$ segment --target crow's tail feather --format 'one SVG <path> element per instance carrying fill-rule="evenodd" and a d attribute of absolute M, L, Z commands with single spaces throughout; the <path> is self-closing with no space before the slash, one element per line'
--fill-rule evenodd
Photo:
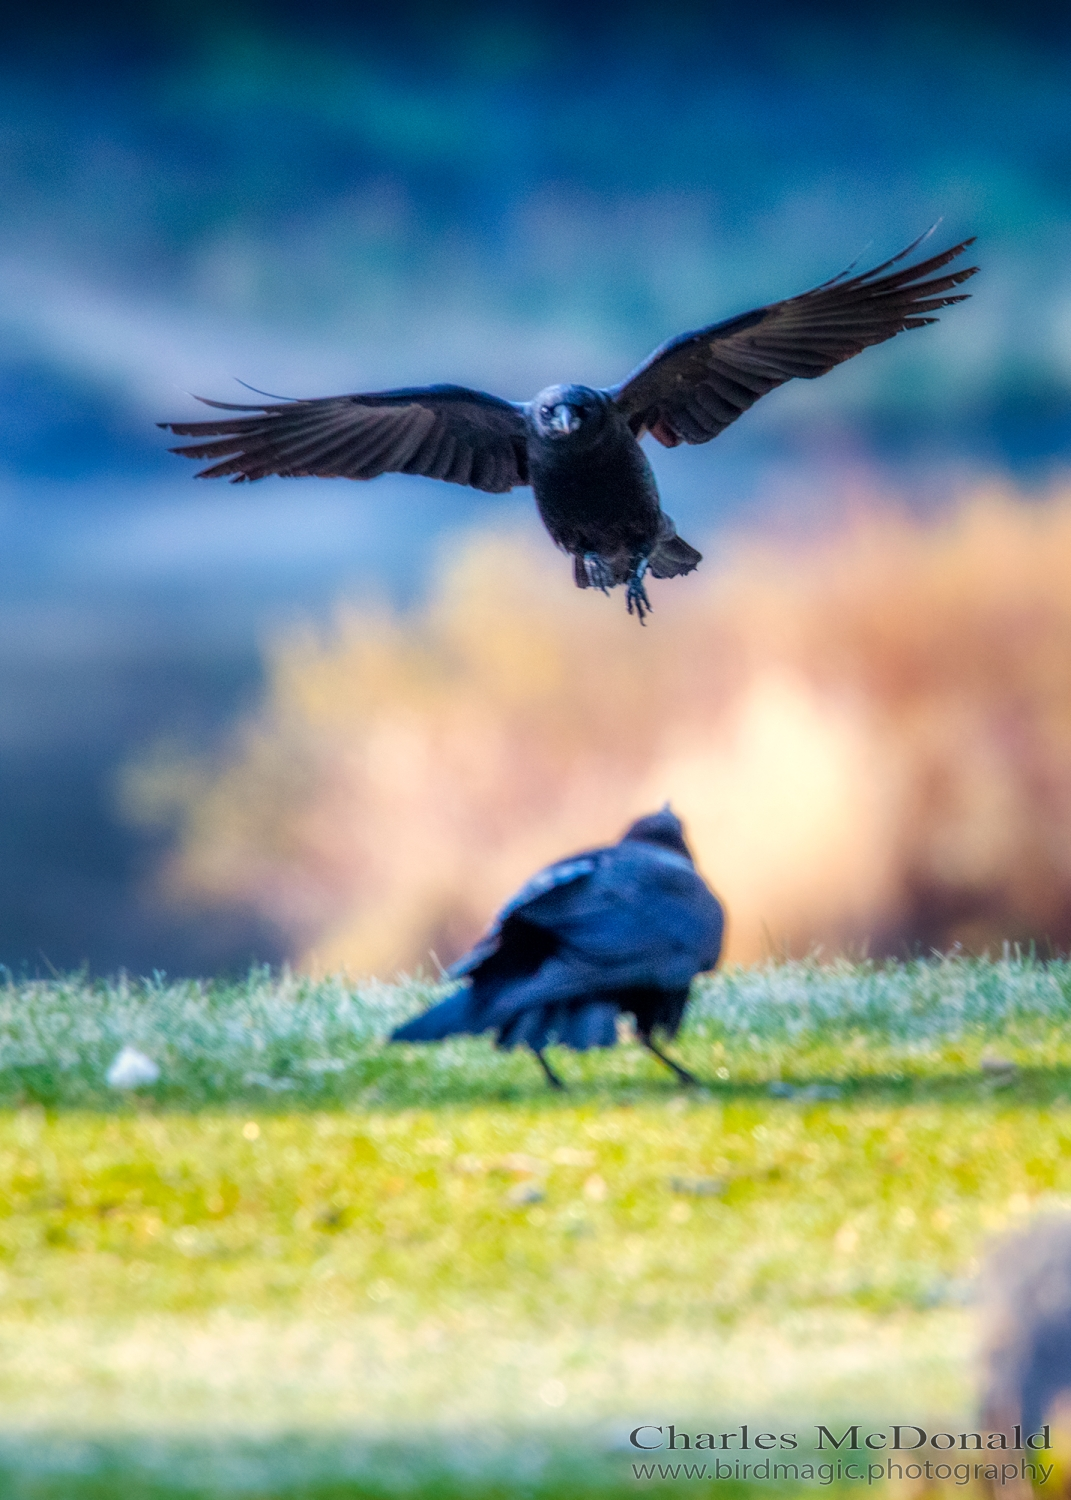
<path fill-rule="evenodd" d="M 496 1044 L 504 1049 L 524 1044 L 538 1051 L 555 1042 L 579 1051 L 615 1045 L 617 1040 L 616 1019 L 619 1009 L 617 1002 L 604 1000 L 588 1000 L 527 1007 L 501 1026 Z"/>
<path fill-rule="evenodd" d="M 440 1040 L 454 1034 L 472 1034 L 487 1029 L 480 1022 L 472 1003 L 473 996 L 470 988 L 466 987 L 394 1030 L 389 1037 L 389 1041 L 424 1042 Z"/>
<path fill-rule="evenodd" d="M 660 539 L 649 558 L 650 573 L 656 578 L 663 579 L 683 575 L 692 572 L 702 559 L 702 554 L 677 535 Z"/>

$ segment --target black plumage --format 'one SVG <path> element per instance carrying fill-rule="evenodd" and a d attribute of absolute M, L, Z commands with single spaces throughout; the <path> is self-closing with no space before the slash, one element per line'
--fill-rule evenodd
<path fill-rule="evenodd" d="M 661 506 L 654 475 L 638 441 L 648 432 L 664 445 L 707 443 L 766 393 L 789 379 L 817 377 L 871 345 L 934 321 L 933 313 L 968 296 L 952 292 L 978 269 L 942 270 L 974 241 L 968 240 L 912 266 L 900 266 L 922 241 L 859 276 L 845 272 L 810 291 L 670 340 L 616 386 L 601 390 L 579 385 L 553 385 L 527 403 L 515 403 L 477 390 L 443 385 L 257 405 L 204 402 L 228 414 L 210 421 L 161 423 L 175 433 L 199 440 L 172 451 L 211 462 L 197 477 L 229 477 L 236 482 L 276 475 L 370 479 L 388 471 L 429 476 L 495 493 L 531 483 L 542 519 L 556 544 L 573 556 L 576 585 L 604 589 L 625 583 L 629 610 L 642 620 L 650 607 L 644 577 L 668 578 L 693 571 L 702 554 L 681 539 Z"/>
<path fill-rule="evenodd" d="M 450 977 L 468 979 L 467 986 L 393 1032 L 391 1041 L 428 1042 L 454 1034 L 494 1033 L 498 1047 L 530 1046 L 553 1086 L 562 1086 L 543 1055 L 552 1041 L 578 1050 L 615 1045 L 619 1013 L 632 1013 L 640 1040 L 686 1083 L 695 1079 L 660 1051 L 651 1034 L 657 1029 L 672 1038 L 679 1028 L 694 976 L 717 965 L 723 932 L 723 908 L 695 869 L 680 823 L 668 806 L 634 822 L 618 844 L 581 853 L 540 870 L 499 912 L 486 935 L 449 971 Z"/>

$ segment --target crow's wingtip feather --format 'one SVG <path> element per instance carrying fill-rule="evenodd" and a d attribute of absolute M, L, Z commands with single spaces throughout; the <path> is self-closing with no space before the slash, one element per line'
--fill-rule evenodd
<path fill-rule="evenodd" d="M 232 377 L 237 383 L 253 393 L 268 397 L 271 400 L 291 403 L 300 401 L 304 398 L 296 398 L 267 392 L 253 386 L 239 377 Z"/>
<path fill-rule="evenodd" d="M 210 407 L 223 410 L 261 412 L 267 410 L 262 404 L 234 403 L 224 402 L 201 396 L 196 393 L 190 393 L 195 400 Z"/>

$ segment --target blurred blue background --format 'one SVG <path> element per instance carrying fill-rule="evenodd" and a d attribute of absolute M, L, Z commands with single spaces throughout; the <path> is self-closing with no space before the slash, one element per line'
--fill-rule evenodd
<path fill-rule="evenodd" d="M 476 523 L 531 505 L 527 490 L 502 499 L 411 478 L 199 486 L 153 423 L 195 410 L 188 392 L 241 401 L 235 376 L 269 391 L 305 396 L 434 381 L 464 382 L 523 399 L 554 379 L 613 383 L 668 335 L 806 288 L 854 260 L 882 260 L 943 215 L 936 245 L 974 233 L 981 267 L 970 304 L 813 384 L 795 383 L 763 402 L 711 447 L 652 453 L 667 507 L 693 541 L 723 526 L 820 525 L 826 496 L 860 473 L 933 505 L 981 476 L 1013 475 L 1020 487 L 1043 487 L 1071 452 L 1071 31 L 1055 12 L 909 7 L 881 19 L 776 4 L 743 16 L 704 5 L 596 9 L 270 6 L 222 4 L 103 9 L 88 20 L 45 8 L 10 24 L 0 60 L 0 405 L 0 961 L 11 966 L 205 972 L 283 956 L 279 938 L 253 914 L 168 911 L 151 893 L 167 837 L 126 826 L 116 795 L 119 767 L 161 740 L 209 751 L 259 686 L 261 643 L 296 617 L 327 618 L 339 597 L 418 598 L 442 549 Z"/>

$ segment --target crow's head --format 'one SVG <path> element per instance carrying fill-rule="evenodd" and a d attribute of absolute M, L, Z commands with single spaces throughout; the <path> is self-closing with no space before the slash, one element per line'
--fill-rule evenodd
<path fill-rule="evenodd" d="M 642 817 L 631 824 L 624 835 L 623 840 L 645 841 L 670 849 L 691 859 L 692 855 L 684 838 L 683 825 L 673 812 L 668 802 L 656 813 Z"/>
<path fill-rule="evenodd" d="M 540 438 L 553 442 L 565 441 L 578 435 L 592 436 L 601 429 L 608 409 L 608 399 L 604 393 L 581 385 L 557 385 L 545 389 L 532 402 L 529 410 L 532 427 Z"/>

